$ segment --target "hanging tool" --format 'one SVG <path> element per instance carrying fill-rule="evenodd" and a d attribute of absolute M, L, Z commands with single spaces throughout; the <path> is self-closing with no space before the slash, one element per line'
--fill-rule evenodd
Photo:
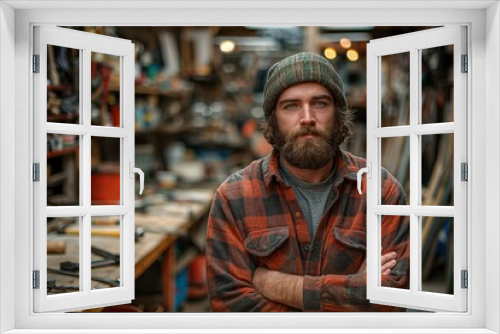
<path fill-rule="evenodd" d="M 107 236 L 120 237 L 120 228 L 91 228 L 91 236 Z M 79 235 L 80 231 L 79 227 L 75 226 L 69 226 L 59 225 L 52 228 L 53 231 L 56 231 L 61 234 Z M 138 227 L 135 229 L 134 236 L 136 242 L 139 239 L 144 235 L 145 229 L 142 227 Z"/>
<path fill-rule="evenodd" d="M 66 251 L 66 242 L 64 241 L 56 241 L 51 240 L 47 241 L 47 254 L 64 254 Z"/>
<path fill-rule="evenodd" d="M 79 291 L 79 287 L 77 286 L 59 286 L 57 285 L 55 280 L 48 280 L 47 283 L 47 292 L 49 293 L 55 291 L 53 290 L 57 290 L 61 292 L 78 291 Z"/>
<path fill-rule="evenodd" d="M 91 262 L 91 268 L 95 268 L 112 265 L 116 265 L 120 263 L 120 255 L 110 253 L 102 249 L 92 246 L 91 248 L 91 252 L 104 258 L 104 259 Z M 79 271 L 79 263 L 69 261 L 65 261 L 60 263 L 60 270 L 71 272 Z"/>
<path fill-rule="evenodd" d="M 106 278 L 95 276 L 91 276 L 91 280 L 107 284 L 111 286 L 112 287 L 116 287 L 120 286 L 120 284 L 119 280 L 117 280 Z M 47 268 L 47 273 L 57 274 L 62 275 L 76 277 L 80 277 L 79 273 L 75 273 L 70 271 L 51 269 L 53 268 Z"/>

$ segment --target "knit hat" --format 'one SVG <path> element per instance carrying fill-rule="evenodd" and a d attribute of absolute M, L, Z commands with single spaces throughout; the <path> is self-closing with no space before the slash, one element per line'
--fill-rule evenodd
<path fill-rule="evenodd" d="M 334 99 L 338 106 L 344 110 L 347 106 L 347 102 L 344 93 L 343 83 L 340 77 L 328 60 L 317 54 L 310 52 L 301 52 L 288 57 L 271 66 L 267 74 L 266 82 L 263 93 L 263 103 L 262 105 L 266 119 L 272 114 L 278 98 L 285 89 L 297 83 L 310 82 L 317 82 L 323 85 L 331 92 Z"/>

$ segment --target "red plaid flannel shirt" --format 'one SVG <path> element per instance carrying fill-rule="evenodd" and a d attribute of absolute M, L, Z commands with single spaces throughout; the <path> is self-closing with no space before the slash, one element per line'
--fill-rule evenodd
<path fill-rule="evenodd" d="M 247 167 L 232 175 L 219 187 L 213 201 L 208 222 L 206 253 L 208 289 L 211 309 L 215 311 L 301 311 L 267 299 L 252 287 L 252 276 L 257 266 L 290 274 L 303 276 L 303 311 L 351 311 L 358 312 L 381 311 L 401 311 L 394 307 L 372 304 L 366 299 L 366 275 L 357 273 L 366 256 L 366 196 L 357 192 L 357 171 L 366 166 L 366 160 L 339 149 L 336 159 L 337 169 L 329 202 L 312 241 L 308 232 L 308 226 L 293 189 L 285 184 L 279 172 L 278 155 L 275 151 L 269 156 L 253 162 Z M 408 217 L 384 216 L 382 222 L 382 245 L 384 252 L 397 251 L 397 264 L 390 275 L 382 275 L 382 285 L 407 289 L 409 284 L 409 226 Z M 383 168 L 382 173 L 382 186 L 383 204 L 393 205 L 406 204 L 406 198 L 400 183 Z M 366 182 L 363 182 L 363 194 L 366 194 Z"/>

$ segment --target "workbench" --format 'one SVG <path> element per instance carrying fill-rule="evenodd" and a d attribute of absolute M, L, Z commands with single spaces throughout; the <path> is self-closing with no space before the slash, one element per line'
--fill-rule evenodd
<path fill-rule="evenodd" d="M 196 252 L 186 252 L 177 259 L 174 245 L 179 238 L 189 236 L 190 232 L 206 216 L 210 207 L 214 191 L 213 189 L 184 189 L 177 192 L 174 200 L 154 204 L 146 213 L 135 213 L 135 227 L 144 227 L 145 233 L 135 241 L 135 278 L 140 277 L 152 264 L 161 258 L 162 280 L 162 304 L 165 311 L 174 311 L 175 295 L 176 290 L 175 283 L 175 278 L 181 267 L 185 268 L 197 254 Z M 66 252 L 62 254 L 51 254 L 47 255 L 48 268 L 59 269 L 59 264 L 65 261 L 78 262 L 79 246 L 79 235 L 57 234 L 52 233 L 48 235 L 48 240 L 66 242 Z M 92 246 L 100 248 L 114 254 L 120 254 L 120 237 L 112 236 L 92 235 L 91 239 Z M 93 269 L 91 275 L 115 280 L 119 279 L 120 273 L 119 265 L 112 265 Z M 48 280 L 54 280 L 58 286 L 78 286 L 78 277 L 74 277 L 48 273 Z M 99 289 L 110 288 L 109 284 L 92 280 L 92 289 Z M 92 262 L 103 258 L 92 253 Z"/>

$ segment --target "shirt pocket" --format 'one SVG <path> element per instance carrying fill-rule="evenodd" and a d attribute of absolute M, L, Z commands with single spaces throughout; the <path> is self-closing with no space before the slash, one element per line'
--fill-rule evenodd
<path fill-rule="evenodd" d="M 329 261 L 322 267 L 332 274 L 340 274 L 344 275 L 357 273 L 366 256 L 366 232 L 364 231 L 354 230 L 335 227 L 331 239 L 332 241 L 329 246 L 326 257 Z"/>
<path fill-rule="evenodd" d="M 244 242 L 244 246 L 247 252 L 251 254 L 255 258 L 257 265 L 273 270 L 283 269 L 287 262 L 289 262 L 286 249 L 287 247 L 286 242 L 289 238 L 289 227 L 276 227 L 276 228 L 254 231 L 249 233 Z"/>
<path fill-rule="evenodd" d="M 334 236 L 335 240 L 339 242 L 343 245 L 349 248 L 359 250 L 366 252 L 366 231 L 353 230 L 336 227 L 334 229 Z"/>

